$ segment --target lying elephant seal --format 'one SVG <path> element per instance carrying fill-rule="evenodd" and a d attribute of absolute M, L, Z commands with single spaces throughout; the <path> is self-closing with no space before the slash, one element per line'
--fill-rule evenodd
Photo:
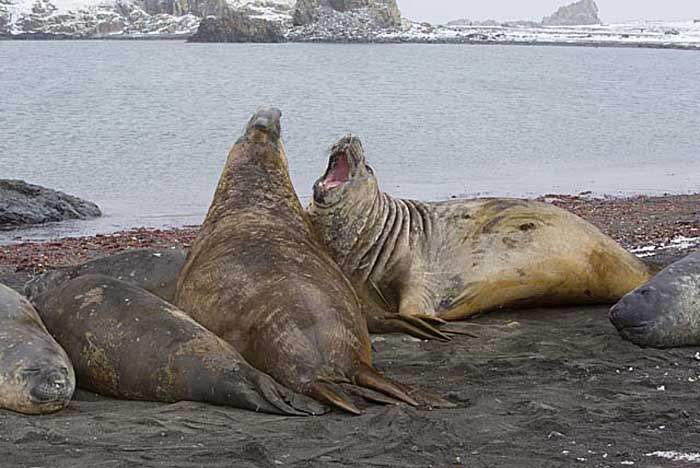
<path fill-rule="evenodd" d="M 662 348 L 700 345 L 700 251 L 669 266 L 645 284 L 623 297 L 610 311 L 610 318 L 622 337 L 640 346 Z"/>
<path fill-rule="evenodd" d="M 320 414 L 324 409 L 311 399 L 295 394 L 248 364 L 236 350 L 170 304 L 144 290 L 115 279 L 100 275 L 84 275 L 76 278 L 38 297 L 36 306 L 47 327 L 66 351 L 74 364 L 79 386 L 106 396 L 124 399 L 171 402 L 187 400 L 204 402 L 278 414 L 297 415 Z"/>
<path fill-rule="evenodd" d="M 25 286 L 25 294 L 31 299 L 76 277 L 91 274 L 100 274 L 115 278 L 149 291 L 167 302 L 172 302 L 174 299 L 177 277 L 186 260 L 187 252 L 184 248 L 158 250 L 142 249 L 128 250 L 112 255 L 89 261 L 80 265 L 68 267 L 50 271 L 28 282 Z"/>
<path fill-rule="evenodd" d="M 73 368 L 67 355 L 55 340 L 50 336 L 32 305 L 23 296 L 0 284 L 0 407 L 27 414 L 44 414 L 58 411 L 68 405 L 75 388 L 75 377 Z"/>
<path fill-rule="evenodd" d="M 257 112 L 248 123 L 245 135 L 238 140 L 230 152 L 210 209 L 178 280 L 176 304 L 204 326 L 236 347 L 247 360 L 290 388 L 352 413 L 359 413 L 358 409 L 329 383 L 350 383 L 375 390 L 413 405 L 417 403 L 397 384 L 382 376 L 372 367 L 370 339 L 357 297 L 351 285 L 312 234 L 310 225 L 290 180 L 287 160 L 280 138 L 280 110 L 266 109 Z"/>
<path fill-rule="evenodd" d="M 363 299 L 381 312 L 431 319 L 460 320 L 482 312 L 504 307 L 594 303 L 612 303 L 648 279 L 651 274 L 647 266 L 593 226 L 575 215 L 549 204 L 515 199 L 476 199 L 428 203 L 395 198 L 380 191 L 372 168 L 367 164 L 360 139 L 348 135 L 332 147 L 327 172 L 314 184 L 314 196 L 308 210 L 314 229 Z"/>

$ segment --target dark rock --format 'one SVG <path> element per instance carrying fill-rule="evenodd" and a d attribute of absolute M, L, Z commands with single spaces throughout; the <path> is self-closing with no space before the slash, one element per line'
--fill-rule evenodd
<path fill-rule="evenodd" d="M 86 219 L 102 216 L 99 207 L 95 204 L 61 192 L 31 184 L 18 180 L 0 180 L 0 228 L 4 228 L 74 219 Z"/>
<path fill-rule="evenodd" d="M 598 16 L 598 7 L 594 0 L 581 0 L 571 4 L 560 8 L 550 16 L 544 18 L 542 22 L 545 25 L 581 25 L 600 24 L 602 23 Z"/>
<path fill-rule="evenodd" d="M 187 42 L 247 42 L 268 43 L 283 42 L 285 38 L 284 31 L 281 24 L 258 18 L 252 18 L 245 14 L 231 11 L 221 18 L 213 17 L 207 17 L 202 20 L 196 33 L 189 38 Z"/>

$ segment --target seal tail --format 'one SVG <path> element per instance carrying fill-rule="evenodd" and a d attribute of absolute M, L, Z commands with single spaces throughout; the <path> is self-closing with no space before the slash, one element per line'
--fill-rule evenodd
<path fill-rule="evenodd" d="M 340 394 L 332 388 L 329 384 L 319 381 L 315 381 L 308 386 L 306 394 L 320 401 L 355 415 L 360 415 L 361 411 L 346 397 Z"/>
<path fill-rule="evenodd" d="M 402 385 L 387 378 L 382 375 L 373 368 L 365 364 L 360 364 L 353 378 L 353 383 L 358 386 L 368 388 L 385 394 L 391 397 L 406 403 L 412 406 L 419 406 L 419 403 L 411 397 Z"/>

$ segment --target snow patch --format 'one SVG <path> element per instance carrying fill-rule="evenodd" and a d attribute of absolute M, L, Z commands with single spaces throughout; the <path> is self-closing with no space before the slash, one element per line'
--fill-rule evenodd
<path fill-rule="evenodd" d="M 669 460 L 676 461 L 683 461 L 687 462 L 700 463 L 700 453 L 685 453 L 674 451 L 654 451 L 656 452 L 647 453 L 646 456 L 651 457 L 653 456 Z"/>
<path fill-rule="evenodd" d="M 670 249 L 674 249 L 685 250 L 699 246 L 700 246 L 700 237 L 693 237 L 691 238 L 680 235 L 675 237 L 665 244 L 644 246 L 632 249 L 630 251 L 640 257 L 647 257 L 653 255 L 656 251 Z"/>

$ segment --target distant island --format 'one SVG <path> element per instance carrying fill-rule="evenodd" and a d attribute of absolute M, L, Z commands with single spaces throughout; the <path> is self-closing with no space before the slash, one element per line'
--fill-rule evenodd
<path fill-rule="evenodd" d="M 578 45 L 679 48 L 700 50 L 700 25 L 697 21 L 673 22 L 646 21 L 607 25 L 599 18 L 599 10 L 594 0 L 580 0 L 560 8 L 539 22 L 517 20 L 504 22 L 461 19 L 438 25 L 404 19 L 395 0 L 68 0 L 0 0 L 0 39 L 186 39 L 192 42 L 262 42 L 421 43 Z"/>

